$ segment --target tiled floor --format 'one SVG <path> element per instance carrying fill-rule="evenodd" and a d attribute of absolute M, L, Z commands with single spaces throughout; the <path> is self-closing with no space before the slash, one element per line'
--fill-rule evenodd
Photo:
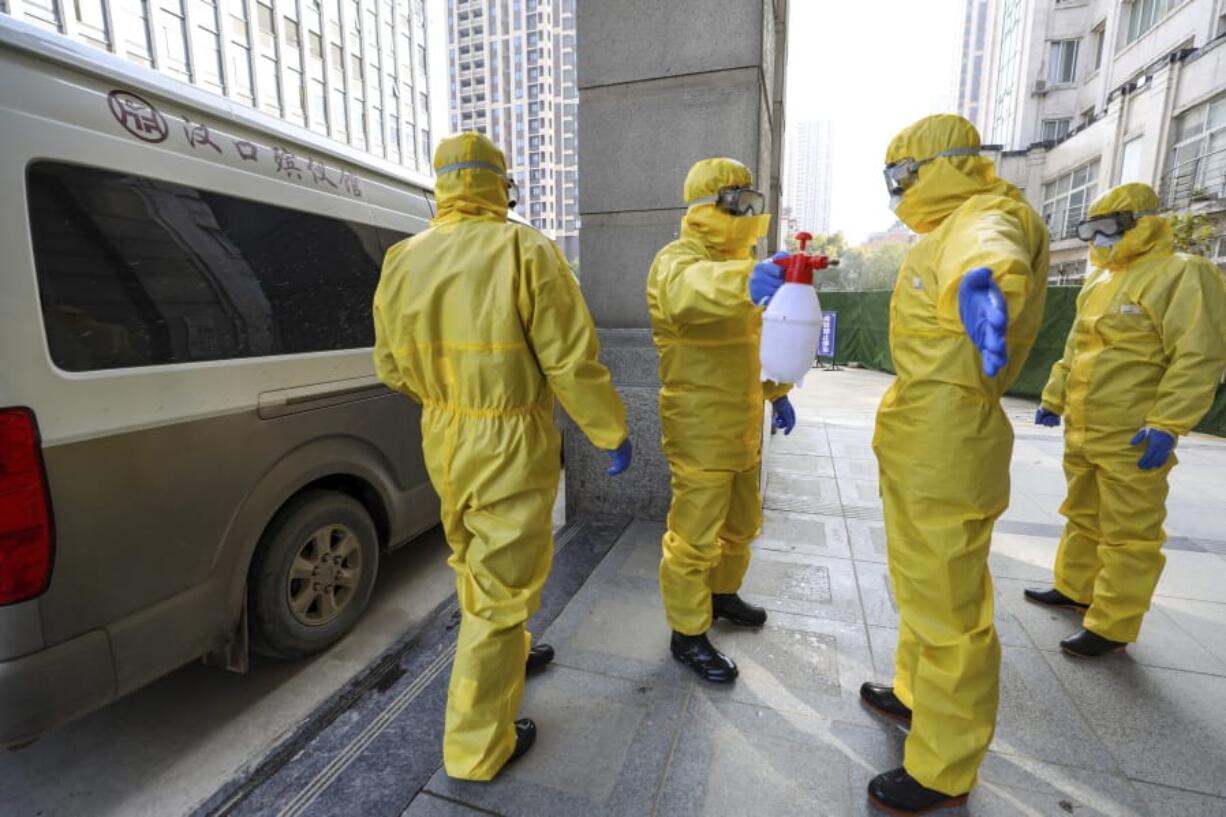
<path fill-rule="evenodd" d="M 870 440 L 874 408 L 889 378 L 868 372 L 824 373 L 794 397 L 803 425 L 789 438 L 775 438 L 769 458 L 765 525 L 743 593 L 772 612 L 768 626 L 757 634 L 716 625 L 712 639 L 738 660 L 742 676 L 729 688 L 705 686 L 667 655 L 667 633 L 656 580 L 661 526 L 641 521 L 632 525 L 545 635 L 558 649 L 557 665 L 530 683 L 522 712 L 536 719 L 541 733 L 536 749 L 491 784 L 463 784 L 438 773 L 406 811 L 406 817 L 442 815 L 854 815 L 868 812 L 863 789 L 872 774 L 899 764 L 904 732 L 863 712 L 856 696 L 861 680 L 890 678 L 897 619 L 887 581 L 884 537 Z M 996 738 L 966 813 L 978 815 L 1225 815 L 1226 811 L 1226 528 L 1226 441 L 1196 436 L 1184 442 L 1171 490 L 1168 565 L 1140 640 L 1127 654 L 1095 663 L 1076 662 L 1058 652 L 1057 641 L 1076 627 L 1076 620 L 1023 603 L 1022 587 L 1047 581 L 1061 523 L 1061 433 L 1028 424 L 1034 408 L 1021 400 L 1007 404 L 1018 428 L 1011 508 L 998 526 L 991 562 L 997 585 L 997 616 L 1003 651 L 1001 710 Z"/>

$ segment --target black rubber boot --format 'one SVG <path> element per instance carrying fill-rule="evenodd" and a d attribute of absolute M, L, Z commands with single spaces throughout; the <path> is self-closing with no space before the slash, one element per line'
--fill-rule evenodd
<path fill-rule="evenodd" d="M 870 682 L 864 682 L 860 689 L 860 696 L 864 704 L 877 714 L 910 725 L 912 717 L 912 711 L 899 700 L 895 694 L 892 686 L 875 684 Z"/>
<path fill-rule="evenodd" d="M 725 619 L 737 626 L 757 628 L 765 625 L 767 618 L 767 613 L 764 608 L 752 605 L 740 598 L 738 594 L 712 594 L 713 615 L 715 619 Z"/>
<path fill-rule="evenodd" d="M 1123 652 L 1128 643 L 1113 641 L 1102 637 L 1086 629 L 1082 629 L 1061 641 L 1060 646 L 1065 653 L 1080 658 L 1098 658 L 1110 654 Z"/>
<path fill-rule="evenodd" d="M 967 797 L 966 793 L 959 795 L 949 795 L 923 786 L 901 767 L 881 774 L 871 780 L 868 786 L 868 796 L 871 803 L 877 808 L 889 814 L 901 817 L 928 813 L 934 810 L 956 807 L 965 804 Z"/>
<path fill-rule="evenodd" d="M 709 641 L 705 633 L 697 636 L 686 636 L 673 631 L 671 642 L 671 651 L 674 658 L 692 668 L 702 679 L 712 683 L 729 683 L 735 680 L 738 675 L 737 666 L 732 660 L 717 650 Z"/>
<path fill-rule="evenodd" d="M 532 646 L 526 662 L 526 674 L 533 674 L 539 671 L 552 662 L 555 656 L 555 651 L 553 647 L 543 643 Z"/>
<path fill-rule="evenodd" d="M 1066 596 L 1057 590 L 1053 588 L 1048 590 L 1024 589 L 1024 596 L 1026 600 L 1036 604 L 1056 608 L 1066 609 L 1081 613 L 1085 612 L 1089 605 L 1082 604 Z"/>
<path fill-rule="evenodd" d="M 512 754 L 506 762 L 510 764 L 524 755 L 531 749 L 535 742 L 537 735 L 537 728 L 533 720 L 526 718 L 515 721 L 516 743 Z"/>

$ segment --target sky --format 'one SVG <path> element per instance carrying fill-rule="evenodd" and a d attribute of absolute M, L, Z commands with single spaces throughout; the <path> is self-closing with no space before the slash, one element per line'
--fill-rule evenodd
<path fill-rule="evenodd" d="M 842 231 L 852 244 L 859 243 L 871 232 L 885 230 L 894 223 L 881 173 L 886 147 L 895 133 L 925 115 L 953 110 L 957 65 L 965 0 L 856 0 L 850 4 L 808 0 L 791 0 L 785 121 L 793 124 L 805 119 L 830 119 L 835 123 L 834 168 L 830 231 Z"/>
<path fill-rule="evenodd" d="M 831 231 L 842 231 L 853 244 L 863 240 L 868 233 L 887 229 L 893 222 L 881 174 L 886 146 L 895 133 L 924 115 L 952 110 L 965 0 L 856 0 L 850 4 L 825 0 L 791 0 L 786 120 L 792 122 L 826 118 L 835 121 L 835 139 Z M 434 144 L 449 132 L 446 27 L 446 0 L 427 0 L 429 70 Z"/>

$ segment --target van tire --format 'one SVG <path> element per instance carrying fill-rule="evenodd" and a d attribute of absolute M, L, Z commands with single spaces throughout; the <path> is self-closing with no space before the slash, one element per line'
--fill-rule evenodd
<path fill-rule="evenodd" d="M 318 653 L 340 640 L 358 622 L 370 601 L 378 566 L 378 537 L 374 523 L 362 504 L 348 495 L 330 491 L 310 491 L 293 498 L 278 513 L 263 536 L 251 568 L 248 588 L 252 646 L 255 652 L 269 657 L 292 660 Z"/>

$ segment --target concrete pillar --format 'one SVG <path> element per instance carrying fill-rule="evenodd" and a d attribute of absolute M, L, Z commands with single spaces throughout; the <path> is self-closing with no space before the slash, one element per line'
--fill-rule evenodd
<path fill-rule="evenodd" d="M 597 512 L 631 513 L 648 518 L 664 518 L 668 501 L 668 471 L 659 447 L 657 355 L 651 342 L 645 296 L 646 277 L 655 253 L 677 236 L 683 212 L 682 185 L 691 164 L 709 156 L 730 156 L 747 164 L 778 213 L 788 0 L 577 0 L 579 119 L 580 278 L 585 296 L 600 331 L 605 360 L 628 409 L 637 461 L 630 475 L 614 480 L 602 476 L 606 460 L 569 424 L 565 442 L 567 515 Z"/>

